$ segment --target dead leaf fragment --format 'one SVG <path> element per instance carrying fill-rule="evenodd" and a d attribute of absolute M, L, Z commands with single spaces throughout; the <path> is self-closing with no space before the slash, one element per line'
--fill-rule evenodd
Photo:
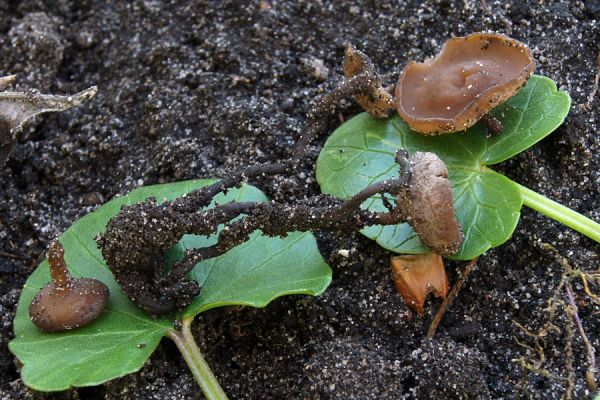
<path fill-rule="evenodd" d="M 390 260 L 391 261 L 392 275 L 396 288 L 408 306 L 414 310 L 422 317 L 424 313 L 424 305 L 426 298 L 429 293 L 433 293 L 435 297 L 440 297 L 445 298 L 448 292 L 449 287 L 449 283 L 443 261 L 441 256 L 433 253 L 425 254 L 392 256 Z"/>
<path fill-rule="evenodd" d="M 50 112 L 57 112 L 64 111 L 79 105 L 93 97 L 97 91 L 97 87 L 93 86 L 83 91 L 73 95 L 67 96 L 42 94 L 35 90 L 30 90 L 26 92 L 0 92 L 0 167 L 4 165 L 18 139 L 18 136 L 25 124 L 33 117 L 39 114 Z M 14 81 L 14 76 L 9 76 L 5 77 L 0 77 L 0 89 L 9 85 Z"/>
<path fill-rule="evenodd" d="M 0 90 L 2 90 L 7 87 L 13 84 L 15 80 L 16 76 L 17 75 L 10 75 L 8 76 L 0 77 Z"/>

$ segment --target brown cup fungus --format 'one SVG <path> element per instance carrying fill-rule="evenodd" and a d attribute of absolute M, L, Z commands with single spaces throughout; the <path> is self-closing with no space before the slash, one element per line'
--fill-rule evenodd
<path fill-rule="evenodd" d="M 45 286 L 36 294 L 29 307 L 29 314 L 32 321 L 37 327 L 46 332 L 56 332 L 73 329 L 86 325 L 96 319 L 103 311 L 108 301 L 109 291 L 106 285 L 96 279 L 88 278 L 73 278 L 67 269 L 64 259 L 64 247 L 55 239 L 50 245 L 47 254 L 52 281 Z"/>
<path fill-rule="evenodd" d="M 465 130 L 473 125 L 492 109 L 512 97 L 526 82 L 533 73 L 536 66 L 531 51 L 525 44 L 501 34 L 487 33 L 475 33 L 467 36 L 449 39 L 443 46 L 441 51 L 436 57 L 420 63 L 413 61 L 406 66 L 400 75 L 396 90 L 396 104 L 398 112 L 404 121 L 415 131 L 425 134 L 434 135 Z"/>
<path fill-rule="evenodd" d="M 418 152 L 410 157 L 411 176 L 408 189 L 398 202 L 398 206 L 404 208 L 404 213 L 407 217 L 407 222 L 414 228 L 422 243 L 428 247 L 435 253 L 442 256 L 454 254 L 459 250 L 463 240 L 463 234 L 454 212 L 451 184 L 448 178 L 448 171 L 443 161 L 433 153 Z"/>

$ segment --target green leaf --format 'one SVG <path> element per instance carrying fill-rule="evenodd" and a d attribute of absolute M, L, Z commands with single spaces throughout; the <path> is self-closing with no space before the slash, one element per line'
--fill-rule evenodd
<path fill-rule="evenodd" d="M 435 152 L 448 166 L 457 216 L 465 235 L 465 240 L 459 252 L 452 257 L 458 259 L 471 259 L 505 242 L 512 234 L 519 219 L 522 200 L 519 190 L 515 183 L 486 167 L 507 159 L 531 146 L 549 134 L 561 124 L 568 113 L 571 99 L 568 94 L 557 90 L 554 82 L 545 77 L 533 76 L 525 87 L 515 96 L 491 112 L 504 124 L 504 131 L 500 135 L 487 138 L 485 128 L 478 124 L 462 133 L 438 136 L 426 136 L 413 132 L 397 115 L 385 121 L 377 120 L 364 113 L 354 117 L 339 128 L 329 137 L 317 160 L 317 179 L 323 192 L 343 198 L 348 198 L 372 183 L 398 176 L 398 167 L 394 161 L 395 152 L 400 148 L 405 148 L 411 154 L 418 151 Z M 400 253 L 414 254 L 427 252 L 408 223 L 394 226 L 372 226 L 361 231 L 368 237 L 375 240 L 386 249 Z M 373 197 L 363 205 L 375 211 L 385 211 L 381 200 Z"/>
<path fill-rule="evenodd" d="M 487 141 L 487 148 L 482 162 L 487 165 L 495 164 L 506 160 L 530 147 L 542 139 L 562 124 L 570 108 L 571 100 L 567 92 L 557 90 L 555 83 L 547 77 L 533 76 L 525 87 L 507 102 L 495 108 L 492 113 L 498 120 L 502 121 L 505 133 L 490 137 Z"/>
<path fill-rule="evenodd" d="M 202 292 L 185 310 L 184 317 L 189 317 L 213 308 L 229 305 L 243 305 L 255 307 L 265 307 L 271 300 L 284 295 L 297 294 L 320 295 L 331 283 L 331 271 L 318 251 L 315 238 L 308 232 L 292 232 L 284 239 L 264 237 L 259 233 L 253 233 L 250 241 L 236 247 L 223 256 L 199 263 L 192 272 L 193 279 L 205 283 Z"/>
<path fill-rule="evenodd" d="M 76 330 L 53 334 L 41 332 L 31 322 L 28 316 L 28 307 L 35 293 L 50 280 L 47 261 L 42 262 L 27 281 L 22 292 L 14 322 L 15 338 L 9 345 L 10 349 L 23 364 L 21 374 L 26 385 L 36 390 L 47 391 L 63 390 L 70 387 L 96 385 L 140 369 L 166 333 L 173 328 L 172 320 L 177 316 L 154 320 L 125 297 L 108 269 L 94 240 L 97 234 L 103 232 L 109 219 L 118 213 L 122 205 L 139 202 L 151 196 L 161 199 L 173 199 L 214 180 L 196 180 L 140 188 L 123 197 L 116 198 L 76 222 L 59 238 L 65 248 L 66 261 L 73 275 L 97 278 L 109 286 L 110 292 L 109 305 L 100 318 L 91 324 Z M 321 294 L 331 282 L 331 271 L 320 255 L 313 236 L 309 233 L 293 233 L 285 239 L 268 238 L 256 233 L 250 241 L 218 258 L 198 265 L 191 275 L 205 285 L 199 298 L 183 312 L 188 317 L 208 309 L 228 304 L 238 304 L 262 307 L 274 298 L 287 294 Z M 263 201 L 267 198 L 257 189 L 247 185 L 229 191 L 227 196 L 219 195 L 212 202 L 241 201 Z M 205 244 L 207 239 L 189 236 L 183 239 L 179 248 Z M 295 265 L 288 260 L 299 260 Z"/>

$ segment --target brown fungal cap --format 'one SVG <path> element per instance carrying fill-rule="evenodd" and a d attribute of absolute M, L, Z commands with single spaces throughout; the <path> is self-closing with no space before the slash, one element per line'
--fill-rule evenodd
<path fill-rule="evenodd" d="M 64 247 L 56 240 L 50 244 L 47 256 L 51 271 L 52 281 L 45 286 L 36 294 L 29 307 L 29 314 L 32 321 L 37 327 L 46 332 L 57 332 L 81 327 L 95 320 L 102 312 L 108 302 L 109 294 L 107 286 L 98 280 L 89 278 L 74 278 L 69 274 L 64 261 Z"/>
<path fill-rule="evenodd" d="M 448 171 L 444 163 L 434 153 L 416 152 L 410 159 L 412 173 L 408 190 L 403 199 L 399 199 L 399 206 L 402 201 L 405 205 L 405 215 L 407 215 L 407 222 L 414 228 L 422 243 L 428 247 L 435 253 L 442 256 L 454 254 L 459 250 L 463 240 L 463 233 L 455 215 L 450 181 L 448 179 Z"/>
<path fill-rule="evenodd" d="M 437 56 L 422 63 L 410 62 L 401 73 L 396 88 L 396 103 L 398 112 L 402 118 L 413 130 L 426 134 L 450 133 L 466 129 L 474 124 L 485 114 L 514 95 L 524 84 L 533 73 L 535 66 L 531 51 L 525 44 L 501 34 L 485 33 L 476 33 L 466 36 L 449 39 L 443 46 L 441 51 Z"/>

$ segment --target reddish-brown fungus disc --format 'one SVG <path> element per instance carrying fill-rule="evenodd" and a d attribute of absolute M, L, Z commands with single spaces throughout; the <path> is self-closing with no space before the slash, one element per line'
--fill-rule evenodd
<path fill-rule="evenodd" d="M 463 240 L 462 229 L 455 216 L 450 182 L 448 178 L 448 171 L 443 161 L 433 153 L 418 152 L 410 157 L 411 170 L 412 172 L 408 190 L 404 198 L 399 200 L 399 206 L 404 207 L 408 223 L 414 228 L 422 243 L 428 247 L 435 253 L 442 256 L 454 254 L 459 250 Z"/>
<path fill-rule="evenodd" d="M 396 89 L 396 103 L 398 112 L 404 121 L 415 131 L 426 134 L 438 134 L 455 132 L 469 128 L 494 107 L 506 101 L 517 92 L 534 72 L 535 66 L 531 51 L 525 44 L 501 34 L 485 33 L 476 33 L 463 37 L 451 38 L 444 44 L 441 51 L 437 56 L 422 63 L 410 62 L 401 73 Z"/>
<path fill-rule="evenodd" d="M 64 261 L 64 250 L 58 241 L 53 241 L 49 247 L 48 254 L 48 259 L 50 266 L 52 281 L 45 286 L 37 293 L 29 307 L 29 314 L 32 321 L 38 328 L 47 332 L 57 332 L 81 327 L 95 320 L 102 312 L 108 302 L 109 294 L 107 286 L 98 280 L 89 278 L 74 278 L 69 274 Z"/>

